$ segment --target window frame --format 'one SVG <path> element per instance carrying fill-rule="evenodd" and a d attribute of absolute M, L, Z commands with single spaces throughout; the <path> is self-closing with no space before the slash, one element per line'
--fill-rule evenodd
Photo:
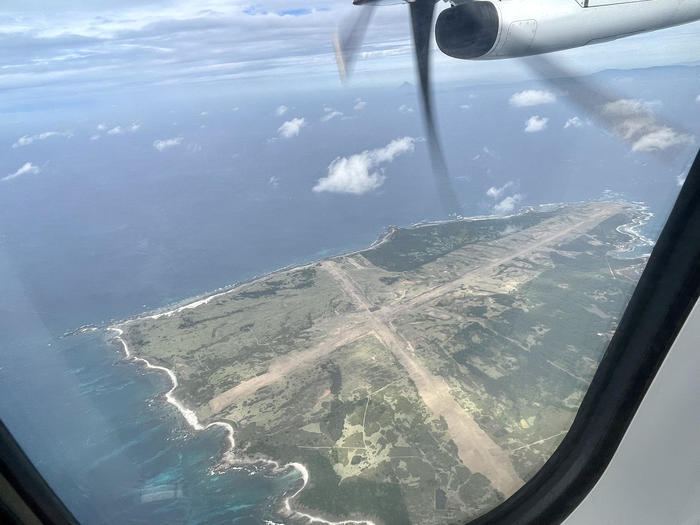
<path fill-rule="evenodd" d="M 554 453 L 533 477 L 504 502 L 475 520 L 470 521 L 468 525 L 542 525 L 562 523 L 584 499 L 605 471 L 670 348 L 700 295 L 700 149 L 622 317 L 597 369 L 570 428 Z"/>

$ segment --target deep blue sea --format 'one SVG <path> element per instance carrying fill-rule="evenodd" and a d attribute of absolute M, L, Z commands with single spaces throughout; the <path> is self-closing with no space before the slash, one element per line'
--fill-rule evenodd
<path fill-rule="evenodd" d="M 362 196 L 314 193 L 311 189 L 335 158 L 382 146 L 398 136 L 421 136 L 419 113 L 396 111 L 403 103 L 417 109 L 415 93 L 397 87 L 391 90 L 337 91 L 244 101 L 229 96 L 195 99 L 171 97 L 147 105 L 137 93 L 112 105 L 91 101 L 83 106 L 9 114 L 1 135 L 0 176 L 31 160 L 42 172 L 0 184 L 0 416 L 80 522 L 91 524 L 259 523 L 272 518 L 274 500 L 300 483 L 297 471 L 277 476 L 240 470 L 211 474 L 225 445 L 223 430 L 192 431 L 162 395 L 170 386 L 165 376 L 128 361 L 103 331 L 63 338 L 62 333 L 89 322 L 104 327 L 116 320 L 187 299 L 275 269 L 366 246 L 388 227 L 444 217 L 434 193 L 424 144 L 384 168 L 385 184 L 378 190 Z M 606 193 L 647 204 L 656 217 L 645 226 L 646 235 L 655 239 L 679 189 L 677 182 L 693 151 L 669 165 L 629 151 L 629 147 L 591 124 L 566 134 L 562 124 L 579 110 L 563 103 L 546 108 L 504 108 L 511 93 L 531 85 L 444 88 L 439 97 L 442 135 L 465 216 L 492 213 L 495 202 L 485 194 L 490 186 L 507 186 L 511 195 L 519 194 L 518 206 L 601 198 Z M 662 100 L 664 114 L 689 127 L 698 126 L 678 92 L 695 99 L 697 69 L 609 73 L 598 79 L 646 100 Z M 273 112 L 281 102 L 291 107 L 289 116 L 302 115 L 310 122 L 294 140 L 275 139 L 280 120 Z M 71 130 L 72 139 L 56 138 L 23 148 L 9 147 L 18 137 L 51 129 Z M 140 123 L 139 131 L 89 140 L 102 121 L 111 126 Z M 537 112 L 549 116 L 549 133 L 523 134 L 523 122 Z M 153 140 L 184 136 L 182 147 L 164 152 L 154 151 Z M 338 109 L 350 118 L 321 122 L 325 105 Z M 351 110 L 358 96 L 367 101 L 365 112 Z M 673 97 L 665 88 L 675 78 Z"/>

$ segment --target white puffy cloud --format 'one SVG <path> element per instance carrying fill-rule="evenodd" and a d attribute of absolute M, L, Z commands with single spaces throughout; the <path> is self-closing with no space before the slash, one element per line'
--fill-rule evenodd
<path fill-rule="evenodd" d="M 90 137 L 91 142 L 92 141 L 95 141 L 100 139 L 102 137 L 98 134 L 95 134 Z"/>
<path fill-rule="evenodd" d="M 323 115 L 320 120 L 323 122 L 327 122 L 336 117 L 342 117 L 343 113 L 339 111 L 335 110 L 330 110 Z"/>
<path fill-rule="evenodd" d="M 304 117 L 299 118 L 297 117 L 283 123 L 278 129 L 278 133 L 280 137 L 287 138 L 291 138 L 299 135 L 301 129 L 306 126 L 306 121 Z"/>
<path fill-rule="evenodd" d="M 461 109 L 465 110 L 469 110 L 471 107 L 471 105 L 469 104 L 462 104 L 458 107 Z"/>
<path fill-rule="evenodd" d="M 496 200 L 500 198 L 506 191 L 514 186 L 514 181 L 508 181 L 507 183 L 500 187 L 493 186 L 488 189 L 486 193 L 487 196 L 491 197 Z"/>
<path fill-rule="evenodd" d="M 367 106 L 367 102 L 359 98 L 358 97 L 355 101 L 355 105 L 353 107 L 354 110 L 358 111 L 363 109 Z"/>
<path fill-rule="evenodd" d="M 409 106 L 404 104 L 404 105 L 399 106 L 398 110 L 399 112 L 404 114 L 411 113 L 414 111 L 412 107 Z"/>
<path fill-rule="evenodd" d="M 372 150 L 367 150 L 349 157 L 337 157 L 329 166 L 327 176 L 319 179 L 313 188 L 314 192 L 346 193 L 360 195 L 376 189 L 382 185 L 385 179 L 384 171 L 380 164 L 391 162 L 398 156 L 414 150 L 415 139 L 411 137 L 402 137 L 392 141 L 384 147 Z"/>
<path fill-rule="evenodd" d="M 632 144 L 632 150 L 636 152 L 648 152 L 664 150 L 672 147 L 690 144 L 694 143 L 694 137 L 689 134 L 680 132 L 660 122 L 654 115 L 652 110 L 660 104 L 653 102 L 648 102 L 632 99 L 619 99 L 619 100 L 605 104 L 602 111 L 602 116 L 612 128 L 615 134 Z"/>
<path fill-rule="evenodd" d="M 282 116 L 287 113 L 287 112 L 289 108 L 285 105 L 281 105 L 276 108 L 275 113 L 278 116 Z"/>
<path fill-rule="evenodd" d="M 695 100 L 700 103 L 700 94 L 697 95 Z"/>
<path fill-rule="evenodd" d="M 135 122 L 129 126 L 115 126 L 107 131 L 107 135 L 122 135 L 127 132 L 133 133 L 141 128 L 141 124 Z M 96 129 L 100 129 L 99 125 Z"/>
<path fill-rule="evenodd" d="M 675 146 L 684 145 L 693 143 L 693 136 L 679 133 L 669 127 L 662 127 L 645 134 L 633 143 L 632 150 L 638 152 L 648 152 L 662 150 Z"/>
<path fill-rule="evenodd" d="M 566 129 L 572 127 L 578 128 L 582 126 L 583 125 L 583 121 L 577 116 L 572 116 L 574 117 L 569 118 L 564 125 L 564 129 Z"/>
<path fill-rule="evenodd" d="M 35 142 L 40 140 L 44 140 L 51 137 L 61 137 L 70 138 L 73 136 L 71 132 L 67 131 L 63 132 L 55 131 L 49 131 L 38 134 L 32 135 L 25 135 L 21 137 L 14 143 L 13 142 L 12 148 L 17 148 L 30 145 Z"/>
<path fill-rule="evenodd" d="M 279 185 L 279 181 L 280 181 L 279 177 L 273 175 L 269 178 L 268 183 L 272 188 L 277 188 Z"/>
<path fill-rule="evenodd" d="M 14 172 L 9 174 L 1 179 L 2 181 L 6 181 L 28 174 L 37 174 L 41 171 L 39 167 L 35 165 L 30 162 L 27 162 L 24 164 Z"/>
<path fill-rule="evenodd" d="M 156 140 L 152 143 L 154 148 L 161 152 L 169 148 L 175 147 L 180 145 L 183 141 L 183 137 L 174 137 L 172 138 Z"/>
<path fill-rule="evenodd" d="M 516 206 L 522 199 L 522 195 L 518 193 L 506 196 L 509 191 L 515 187 L 515 183 L 512 181 L 508 181 L 504 185 L 499 187 L 493 186 L 486 191 L 486 195 L 494 199 L 494 213 L 501 215 L 507 214 L 513 212 Z"/>
<path fill-rule="evenodd" d="M 528 133 L 532 133 L 539 132 L 547 128 L 549 118 L 545 117 L 541 117 L 536 115 L 529 118 L 526 122 L 525 126 L 524 131 Z"/>
<path fill-rule="evenodd" d="M 677 186 L 682 187 L 685 182 L 686 178 L 686 173 L 681 173 L 676 176 L 676 180 Z"/>
<path fill-rule="evenodd" d="M 516 206 L 522 199 L 522 194 L 514 194 L 514 195 L 506 197 L 501 201 L 496 203 L 494 207 L 494 211 L 499 215 L 506 214 L 513 212 Z"/>
<path fill-rule="evenodd" d="M 98 131 L 105 131 L 109 135 L 119 135 L 124 134 L 128 132 L 135 132 L 139 130 L 142 124 L 139 123 L 135 122 L 130 125 L 126 126 L 118 125 L 108 129 L 108 126 L 102 123 L 97 126 Z"/>
<path fill-rule="evenodd" d="M 96 127 L 97 130 L 100 131 L 104 131 L 108 128 L 107 127 L 105 123 L 99 123 Z"/>
<path fill-rule="evenodd" d="M 552 92 L 543 90 L 523 90 L 525 91 L 517 92 L 510 97 L 509 102 L 512 106 L 519 107 L 525 107 L 553 103 L 556 101 L 556 97 Z"/>

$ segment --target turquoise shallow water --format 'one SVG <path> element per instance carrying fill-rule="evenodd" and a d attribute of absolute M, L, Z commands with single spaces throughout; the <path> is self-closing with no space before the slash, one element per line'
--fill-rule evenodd
<path fill-rule="evenodd" d="M 299 473 L 293 470 L 279 475 L 236 468 L 213 474 L 226 442 L 224 430 L 215 428 L 197 432 L 191 430 L 176 410 L 163 399 L 162 393 L 170 387 L 166 376 L 125 360 L 117 346 L 107 343 L 102 332 L 55 340 L 44 350 L 50 358 L 34 360 L 27 354 L 2 368 L 3 387 L 12 392 L 25 393 L 28 381 L 32 383 L 33 396 L 3 396 L 0 407 L 7 424 L 22 437 L 22 444 L 80 521 L 87 523 L 142 523 L 146 524 L 209 523 L 258 523 L 267 518 L 274 518 L 275 499 L 299 484 Z M 24 417 L 26 412 L 38 414 L 37 420 Z M 31 375 L 24 375 L 26 365 L 32 367 Z M 12 384 L 13 378 L 26 384 Z"/>

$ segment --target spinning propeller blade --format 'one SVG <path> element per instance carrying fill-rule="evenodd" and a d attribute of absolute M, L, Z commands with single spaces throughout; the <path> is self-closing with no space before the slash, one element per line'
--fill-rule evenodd
<path fill-rule="evenodd" d="M 408 3 L 410 12 L 415 56 L 420 85 L 420 93 L 427 140 L 433 173 L 441 203 L 448 214 L 461 214 L 461 209 L 451 182 L 435 125 L 430 82 L 430 41 L 436 0 L 415 0 Z M 354 4 L 366 6 L 353 20 L 336 33 L 334 44 L 341 78 L 345 80 L 350 74 L 374 9 L 382 0 L 355 0 Z"/>

